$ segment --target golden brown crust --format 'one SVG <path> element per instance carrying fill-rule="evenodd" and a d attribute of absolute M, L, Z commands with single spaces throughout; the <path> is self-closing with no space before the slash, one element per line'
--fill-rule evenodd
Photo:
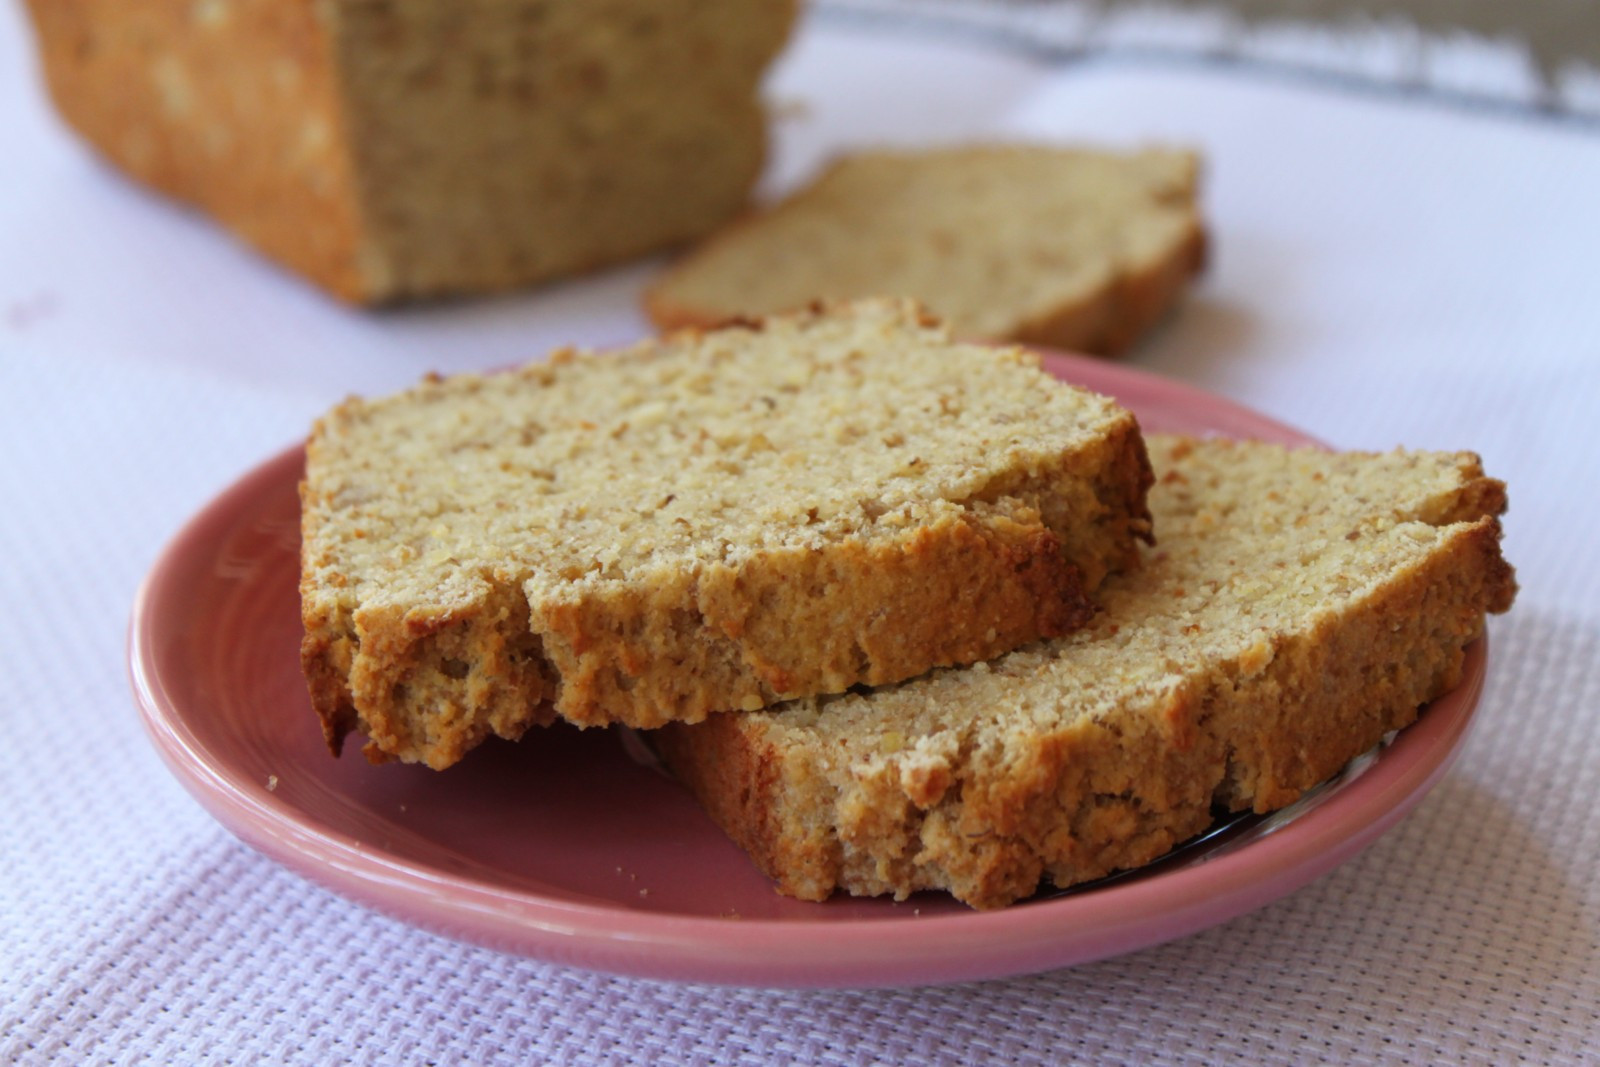
<path fill-rule="evenodd" d="M 645 741 L 668 760 L 685 781 L 697 783 L 696 795 L 711 817 L 731 835 L 763 871 L 784 870 L 786 882 L 797 885 L 823 884 L 827 887 L 808 899 L 820 899 L 832 890 L 839 850 L 830 826 L 818 825 L 816 833 L 808 833 L 803 825 L 784 827 L 779 823 L 786 809 L 771 800 L 783 792 L 783 758 L 757 730 L 740 729 L 735 715 L 714 716 L 695 727 L 692 744 L 675 745 L 676 739 L 685 736 L 672 727 L 652 732 Z"/>
<path fill-rule="evenodd" d="M 724 828 L 788 894 L 818 901 L 838 889 L 862 895 L 944 889 L 976 908 L 996 908 L 1033 893 L 1042 880 L 1064 887 L 1151 861 L 1211 822 L 1214 804 L 1266 812 L 1288 804 L 1458 683 L 1465 647 L 1481 633 L 1485 613 L 1509 608 L 1516 581 L 1499 548 L 1504 486 L 1483 476 L 1474 456 L 1298 457 L 1265 446 L 1163 441 L 1156 511 L 1161 544 L 1141 571 L 1106 584 L 1107 608 L 1089 631 L 995 661 L 872 692 L 665 729 L 651 737 L 665 759 Z"/>
<path fill-rule="evenodd" d="M 671 721 L 698 722 L 717 710 L 763 707 L 795 696 L 900 680 L 938 666 L 986 659 L 1035 640 L 1069 633 L 1094 614 L 1077 569 L 1063 558 L 1059 536 L 1038 522 L 966 515 L 914 530 L 894 544 L 845 542 L 822 549 L 761 553 L 738 567 L 713 566 L 683 580 L 646 589 L 609 590 L 579 599 L 528 606 L 514 592 L 447 614 L 365 610 L 344 621 L 307 606 L 301 658 L 311 697 L 335 753 L 347 733 L 361 725 L 369 736 L 367 753 L 448 766 L 490 733 L 512 738 L 557 716 L 581 725 L 623 724 L 646 729 Z M 451 661 L 469 666 L 483 692 L 461 695 L 451 683 Z M 518 604 L 515 609 L 490 606 L 495 599 Z M 506 647 L 520 639 L 525 647 L 519 654 Z"/>
<path fill-rule="evenodd" d="M 1308 788 L 1334 775 L 1348 760 L 1376 744 L 1388 732 L 1411 724 L 1420 706 L 1453 688 L 1459 682 L 1466 646 L 1482 632 L 1484 613 L 1507 610 L 1516 590 L 1512 572 L 1500 553 L 1501 528 L 1497 518 L 1487 517 L 1458 525 L 1426 561 L 1398 576 L 1358 612 L 1324 622 L 1302 637 L 1273 648 L 1271 664 L 1252 684 L 1252 698 L 1213 703 L 1214 717 L 1206 726 L 1220 737 L 1228 756 L 1227 775 L 1220 781 L 1219 794 L 1232 807 L 1267 812 L 1293 802 Z"/>
<path fill-rule="evenodd" d="M 554 699 L 562 717 L 585 726 L 616 722 L 639 728 L 657 727 L 668 721 L 699 721 L 716 710 L 763 707 L 799 695 L 902 680 L 936 666 L 982 660 L 1040 638 L 1064 634 L 1085 623 L 1094 612 L 1075 569 L 1062 558 L 1059 537 L 1038 522 L 966 514 L 910 531 L 894 543 L 848 541 L 826 547 L 762 553 L 735 567 L 714 564 L 683 583 L 538 606 L 531 621 L 558 682 Z"/>
<path fill-rule="evenodd" d="M 348 300 L 363 294 L 356 263 L 361 231 L 329 42 L 311 3 L 262 0 L 224 5 L 198 5 L 185 0 L 152 0 L 132 5 L 114 0 L 30 0 L 46 81 L 59 112 L 90 144 L 134 178 L 216 216 L 261 251 Z"/>
<path fill-rule="evenodd" d="M 1165 257 L 1131 267 L 1111 284 L 1081 301 L 1063 305 L 1044 317 L 1024 322 L 1005 339 L 1109 357 L 1121 356 L 1175 307 L 1193 279 L 1203 271 L 1207 259 L 1208 238 L 1197 216 Z"/>

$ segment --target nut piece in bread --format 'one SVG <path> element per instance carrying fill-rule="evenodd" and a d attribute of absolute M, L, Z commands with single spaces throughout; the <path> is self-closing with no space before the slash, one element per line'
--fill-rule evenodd
<path fill-rule="evenodd" d="M 563 354 L 512 373 L 431 381 L 396 397 L 349 401 L 319 421 L 310 439 L 302 495 L 303 670 L 331 743 L 359 725 L 372 755 L 446 766 L 491 733 L 510 738 L 557 715 L 579 724 L 648 727 L 864 684 L 896 682 L 942 664 L 974 662 L 1079 626 L 1093 612 L 1087 598 L 1107 573 L 1135 564 L 1147 526 L 1148 463 L 1134 416 L 1110 400 L 1054 381 L 1028 351 L 959 344 L 906 302 L 871 302 L 666 339 L 607 354 Z"/>
<path fill-rule="evenodd" d="M 1100 592 L 1105 610 L 1084 630 L 984 663 L 865 693 L 798 701 L 781 707 L 657 731 L 650 741 L 719 823 L 789 895 L 819 901 L 838 889 L 863 896 L 942 888 L 977 909 L 997 908 L 1034 893 L 1041 881 L 1068 886 L 1152 861 L 1210 824 L 1214 805 L 1264 812 L 1286 805 L 1417 715 L 1419 707 L 1457 684 L 1466 646 L 1481 632 L 1485 613 L 1508 610 L 1516 585 L 1499 547 L 1504 491 L 1469 453 L 1338 454 L 1257 444 L 1150 436 L 1158 483 L 1149 496 L 1159 542 L 1141 569 L 1109 579 Z"/>
<path fill-rule="evenodd" d="M 698 237 L 741 209 L 766 155 L 766 116 L 758 95 L 759 79 L 790 33 L 794 0 L 29 0 L 49 89 L 62 116 L 111 162 L 142 182 L 210 213 L 257 249 L 350 302 L 372 303 L 521 286 L 597 267 Z"/>
<path fill-rule="evenodd" d="M 897 295 L 919 299 L 966 338 L 1045 344 L 1100 355 L 1121 354 L 1165 314 L 1203 264 L 1206 239 L 1197 207 L 1198 157 L 1187 151 L 1149 150 L 1129 154 L 1031 145 L 865 152 L 840 159 L 813 184 L 769 211 L 734 222 L 669 270 L 646 294 L 646 310 L 662 326 L 705 324 L 799 306 L 813 299 Z"/>

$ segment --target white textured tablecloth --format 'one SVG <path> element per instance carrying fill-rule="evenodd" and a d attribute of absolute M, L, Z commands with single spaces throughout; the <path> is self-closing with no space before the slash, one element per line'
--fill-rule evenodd
<path fill-rule="evenodd" d="M 1524 582 L 1515 611 L 1494 624 L 1493 664 L 1478 725 L 1457 768 L 1407 821 L 1337 872 L 1262 910 L 1179 942 L 1072 970 L 942 989 L 797 993 L 659 984 L 602 976 L 495 954 L 418 932 L 315 887 L 235 842 L 173 782 L 140 732 L 125 678 L 123 640 L 132 593 L 168 536 L 246 468 L 302 436 L 313 416 L 348 393 L 395 389 L 430 371 L 506 364 L 565 342 L 611 343 L 645 332 L 631 302 L 651 263 L 529 295 L 373 316 L 345 311 L 250 256 L 206 223 L 126 184 L 89 157 L 45 108 L 15 4 L 0 6 L 0 732 L 0 1062 L 1057 1063 L 1061 1062 L 1578 1063 L 1600 1059 L 1600 552 L 1600 430 L 1600 137 L 1569 126 L 1295 83 L 1236 70 L 1099 60 L 1053 69 L 942 39 L 888 38 L 863 25 L 809 25 L 775 78 L 774 95 L 806 104 L 783 123 L 773 186 L 792 182 L 838 144 L 1008 135 L 1195 142 L 1208 153 L 1215 264 L 1184 312 L 1133 356 L 1132 363 L 1226 394 L 1343 446 L 1474 448 L 1512 490 L 1506 547 Z"/>

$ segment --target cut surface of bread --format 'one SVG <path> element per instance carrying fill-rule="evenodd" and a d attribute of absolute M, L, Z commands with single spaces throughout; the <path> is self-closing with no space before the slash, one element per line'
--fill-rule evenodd
<path fill-rule="evenodd" d="M 868 302 L 703 333 L 695 331 L 608 354 L 560 354 L 512 373 L 435 380 L 391 398 L 348 401 L 318 422 L 308 443 L 302 530 L 303 669 L 332 743 L 357 725 L 367 733 L 369 755 L 447 766 L 490 733 L 513 738 L 556 715 L 585 726 L 613 722 L 645 727 L 914 676 L 938 664 L 974 662 L 1084 623 L 1103 575 L 1137 563 L 1136 539 L 1147 536 L 1149 468 L 1135 418 L 1111 400 L 1056 382 L 1027 351 L 955 343 L 909 303 Z"/>
<path fill-rule="evenodd" d="M 29 0 L 49 89 L 62 116 L 109 160 L 148 185 L 202 208 L 263 252 L 347 300 L 372 303 L 524 285 L 596 267 L 700 236 L 741 209 L 765 159 L 766 116 L 758 95 L 759 79 L 790 33 L 795 0 L 139 0 Z"/>
<path fill-rule="evenodd" d="M 723 827 L 788 894 L 819 901 L 838 889 L 863 896 L 942 888 L 975 908 L 997 908 L 1034 893 L 1043 881 L 1063 887 L 1150 862 L 1210 824 L 1214 805 L 1264 812 L 1283 806 L 1417 715 L 1419 706 L 1456 685 L 1467 644 L 1480 633 L 1485 613 L 1508 609 L 1516 583 L 1498 548 L 1505 490 L 1467 453 L 1336 454 L 1266 445 L 1149 436 L 1158 481 L 1150 496 L 1157 542 L 1141 569 L 1109 579 L 1100 592 L 1105 610 L 1081 631 L 970 668 L 945 670 L 896 686 L 658 730 L 651 742 Z"/>
<path fill-rule="evenodd" d="M 662 326 L 706 324 L 801 306 L 814 299 L 902 296 L 916 298 L 951 323 L 959 337 L 1047 344 L 1099 355 L 1119 354 L 1161 318 L 1203 263 L 1206 241 L 1196 203 L 1199 160 L 1192 152 L 1153 149 L 1129 154 L 1034 145 L 996 145 L 907 151 L 869 151 L 839 159 L 812 184 L 769 211 L 735 221 L 671 268 L 646 294 L 647 312 Z"/>

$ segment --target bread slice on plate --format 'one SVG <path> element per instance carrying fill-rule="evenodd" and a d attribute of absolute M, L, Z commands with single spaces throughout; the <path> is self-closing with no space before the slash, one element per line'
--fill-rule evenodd
<path fill-rule="evenodd" d="M 814 299 L 896 295 L 918 298 L 966 338 L 1040 343 L 1103 356 L 1122 353 L 1166 313 L 1204 263 L 1205 235 L 1197 205 L 1199 159 L 1192 152 L 1158 149 L 1127 153 L 1033 145 L 994 145 L 898 151 L 868 151 L 840 159 L 811 185 L 770 210 L 732 223 L 674 266 L 646 293 L 646 311 L 662 326 L 703 325 L 801 306 Z"/>
<path fill-rule="evenodd" d="M 1105 610 L 1085 629 L 967 669 L 942 670 L 905 684 L 663 729 L 650 740 L 711 814 L 786 894 L 819 901 L 839 889 L 862 896 L 942 888 L 975 908 L 995 908 L 1033 894 L 1043 881 L 1065 887 L 1151 861 L 1210 824 L 1215 803 L 1263 812 L 1283 806 L 1417 715 L 1419 706 L 1452 688 L 1486 613 L 1508 610 L 1516 583 L 1498 548 L 1505 493 L 1469 453 L 1336 454 L 1264 444 L 1152 437 L 1150 446 L 1159 481 L 1150 496 L 1158 542 L 1140 570 L 1109 579 L 1101 592 Z"/>
<path fill-rule="evenodd" d="M 393 397 L 346 402 L 317 423 L 307 448 L 302 531 L 303 664 L 313 703 L 334 746 L 354 727 L 366 731 L 369 755 L 446 766 L 491 733 L 510 738 L 557 715 L 584 726 L 615 722 L 645 727 L 914 676 L 940 664 L 975 662 L 1085 623 L 1102 577 L 1138 562 L 1136 540 L 1147 535 L 1149 467 L 1135 418 L 1111 400 L 1056 382 L 1027 351 L 952 343 L 946 332 L 905 302 L 866 302 L 702 333 L 694 331 L 609 354 L 561 354 L 511 373 L 435 380 Z"/>

